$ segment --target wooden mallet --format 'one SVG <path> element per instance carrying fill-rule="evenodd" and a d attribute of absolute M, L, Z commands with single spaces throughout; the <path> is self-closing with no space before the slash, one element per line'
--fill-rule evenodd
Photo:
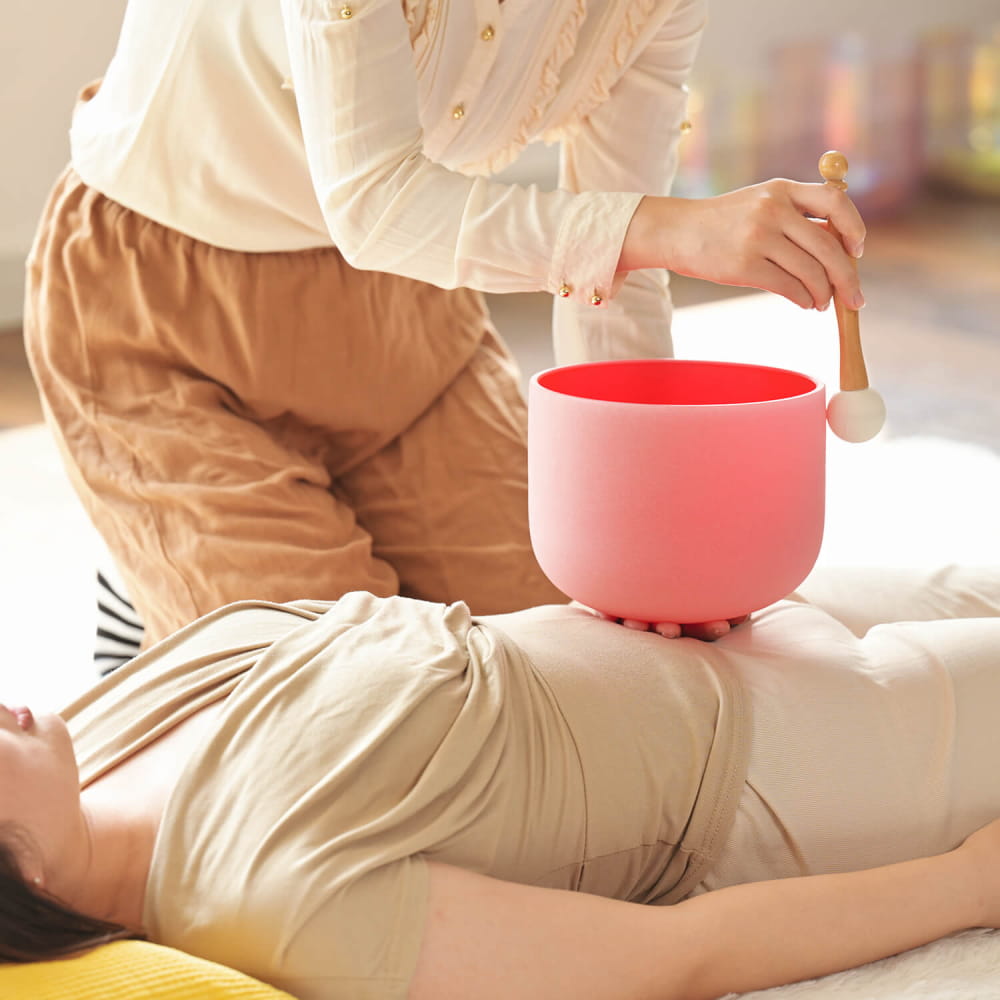
<path fill-rule="evenodd" d="M 869 384 L 860 338 L 858 312 L 849 308 L 835 294 L 834 301 L 838 325 L 840 352 L 840 391 L 832 396 L 827 407 L 827 420 L 834 433 L 845 441 L 857 443 L 869 440 L 881 430 L 885 422 L 886 410 L 883 399 Z M 828 151 L 819 159 L 819 171 L 826 183 L 847 190 L 846 176 L 848 165 L 846 157 L 838 151 Z M 839 241 L 841 236 L 830 223 L 829 230 Z"/>

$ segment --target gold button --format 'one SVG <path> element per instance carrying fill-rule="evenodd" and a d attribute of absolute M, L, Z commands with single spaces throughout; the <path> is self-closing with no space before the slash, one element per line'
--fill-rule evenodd
<path fill-rule="evenodd" d="M 354 13 L 352 8 L 347 5 L 343 5 L 339 10 L 339 17 L 346 20 L 352 18 Z"/>
<path fill-rule="evenodd" d="M 492 25 L 488 25 L 481 31 L 481 39 L 484 41 L 491 41 L 495 36 L 495 30 Z"/>
<path fill-rule="evenodd" d="M 681 134 L 687 134 L 691 132 L 693 128 L 693 123 L 689 120 L 685 120 L 681 122 L 679 127 Z"/>
<path fill-rule="evenodd" d="M 465 110 L 464 105 L 460 103 L 452 109 L 452 119 L 459 120 L 463 118 L 465 114 Z"/>
<path fill-rule="evenodd" d="M 565 298 L 570 296 L 572 290 L 570 286 L 563 284 L 558 290 L 558 296 Z"/>
<path fill-rule="evenodd" d="M 601 295 L 596 291 L 591 297 L 590 302 L 593 306 L 599 306 L 603 304 L 603 299 Z"/>

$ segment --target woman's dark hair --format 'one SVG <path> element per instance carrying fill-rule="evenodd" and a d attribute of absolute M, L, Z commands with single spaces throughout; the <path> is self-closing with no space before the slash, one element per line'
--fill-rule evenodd
<path fill-rule="evenodd" d="M 23 876 L 13 846 L 10 827 L 0 830 L 0 963 L 22 963 L 64 957 L 111 941 L 141 936 L 120 925 L 81 914 L 28 883 Z"/>

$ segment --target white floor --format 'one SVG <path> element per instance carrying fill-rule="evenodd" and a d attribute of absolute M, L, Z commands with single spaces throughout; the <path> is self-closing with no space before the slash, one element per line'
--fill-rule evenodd
<path fill-rule="evenodd" d="M 55 708 L 92 681 L 93 575 L 100 544 L 76 501 L 46 430 L 39 426 L 0 433 L 0 609 L 5 651 L 0 660 L 0 700 Z M 820 563 L 922 565 L 950 562 L 1000 563 L 1000 427 L 995 448 L 939 438 L 894 436 L 891 416 L 885 432 L 867 445 L 847 445 L 829 436 L 827 529 Z M 828 334 L 832 316 L 809 315 L 771 296 L 753 296 L 679 310 L 674 324 L 678 356 L 757 361 L 805 371 L 835 386 L 835 337 Z M 811 985 L 803 984 L 766 993 L 775 1000 L 830 998 L 906 1000 L 1000 1000 L 1000 935 L 974 933 Z M 497 323 L 513 342 L 527 373 L 548 364 L 547 345 L 513 311 L 497 308 Z"/>
<path fill-rule="evenodd" d="M 73 493 L 52 440 L 43 425 L 0 432 L 0 600 L 5 655 L 0 660 L 0 698 L 7 703 L 22 702 L 36 707 L 56 708 L 95 679 L 91 662 L 94 632 L 94 571 L 101 543 Z"/>

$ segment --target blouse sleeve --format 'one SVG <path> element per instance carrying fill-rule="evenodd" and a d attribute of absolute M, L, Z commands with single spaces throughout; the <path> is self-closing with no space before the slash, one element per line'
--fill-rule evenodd
<path fill-rule="evenodd" d="M 407 23 L 399 0 L 281 0 L 292 76 L 307 155 L 319 203 L 334 242 L 354 267 L 397 273 L 447 288 L 463 286 L 490 292 L 549 291 L 570 287 L 581 301 L 589 301 L 594 283 L 610 288 L 627 227 L 641 196 L 624 189 L 544 192 L 460 174 L 424 157 L 417 101 L 417 81 Z"/>
<path fill-rule="evenodd" d="M 668 195 L 676 172 L 681 125 L 686 113 L 688 78 L 705 23 L 705 0 L 681 0 L 655 36 L 611 88 L 607 97 L 562 142 L 559 187 L 570 191 L 629 190 L 655 195 Z M 666 270 L 648 270 L 617 277 L 615 293 L 605 309 L 592 309 L 588 299 L 556 297 L 554 305 L 554 343 L 556 362 L 562 364 L 617 358 L 672 356 L 670 329 L 672 311 Z"/>

